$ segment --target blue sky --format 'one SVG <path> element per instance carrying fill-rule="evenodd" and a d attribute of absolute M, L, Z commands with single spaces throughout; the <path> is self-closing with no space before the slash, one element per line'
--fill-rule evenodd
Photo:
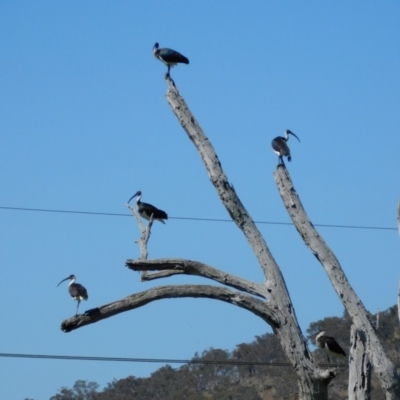
<path fill-rule="evenodd" d="M 0 206 L 129 214 L 123 205 L 136 190 L 143 191 L 143 199 L 167 211 L 171 218 L 165 226 L 155 222 L 149 248 L 149 258 L 178 257 L 201 261 L 251 280 L 263 281 L 261 270 L 244 237 L 232 223 L 183 220 L 178 217 L 229 218 L 206 174 L 199 157 L 166 102 L 165 66 L 152 56 L 154 42 L 187 55 L 191 64 L 175 67 L 170 74 L 217 151 L 225 171 L 245 206 L 256 221 L 289 222 L 272 176 L 278 160 L 270 148 L 270 140 L 290 128 L 302 141 L 290 140 L 293 160 L 288 166 L 296 188 L 313 223 L 396 228 L 396 209 L 399 193 L 400 7 L 397 2 L 296 2 L 208 2 L 168 1 L 0 2 L 0 169 L 1 179 Z M 140 283 L 139 275 L 125 268 L 125 259 L 138 257 L 138 230 L 134 218 L 21 211 L 0 209 L 1 266 L 0 297 L 2 324 L 0 339 L 2 353 L 186 359 L 210 347 L 232 350 L 234 346 L 271 330 L 252 314 L 232 306 L 209 300 L 187 299 L 160 301 L 67 334 L 59 329 L 61 321 L 75 314 L 75 305 L 68 296 L 66 283 L 56 288 L 58 281 L 73 273 L 88 289 L 89 301 L 80 305 L 84 311 L 164 283 L 208 283 L 200 278 L 178 277 L 158 282 Z M 353 287 L 371 312 L 388 308 L 396 302 L 399 264 L 399 238 L 396 230 L 318 228 L 339 259 Z M 291 226 L 262 224 L 258 225 L 283 272 L 303 331 L 314 321 L 332 315 L 342 316 L 343 310 L 322 268 Z M 63 386 L 71 386 L 78 378 L 104 384 L 130 375 L 147 376 L 162 365 L 13 359 L 0 358 L 2 376 L 0 399 L 47 399 Z"/>

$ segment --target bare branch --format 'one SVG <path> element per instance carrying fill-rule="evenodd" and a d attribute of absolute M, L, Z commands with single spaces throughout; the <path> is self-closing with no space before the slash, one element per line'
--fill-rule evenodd
<path fill-rule="evenodd" d="M 266 278 L 271 279 L 275 282 L 274 276 L 279 270 L 262 236 L 251 217 L 238 197 L 233 186 L 229 183 L 228 179 L 223 170 L 217 155 L 212 145 L 190 111 L 183 98 L 181 97 L 176 88 L 168 79 L 169 88 L 166 97 L 172 109 L 182 126 L 197 149 L 207 170 L 210 179 L 229 214 L 238 227 L 243 231 L 262 267 Z M 267 264 L 275 264 L 273 268 L 267 268 Z"/>
<path fill-rule="evenodd" d="M 307 215 L 295 190 L 287 170 L 284 166 L 280 165 L 274 175 L 280 194 L 288 212 L 296 228 L 306 244 L 325 269 L 338 296 L 351 317 L 353 322 L 358 330 L 364 332 L 367 337 L 367 349 L 369 358 L 377 375 L 381 379 L 381 383 L 384 389 L 391 393 L 393 399 L 400 397 L 399 377 L 392 363 L 385 354 L 382 346 L 368 317 L 364 306 L 361 300 L 354 291 L 342 269 L 338 260 L 319 234 L 312 224 Z"/>
<path fill-rule="evenodd" d="M 145 228 L 136 209 L 128 204 L 125 204 L 130 210 L 136 219 L 140 230 L 141 232 L 141 238 L 136 241 L 139 245 L 140 251 L 141 256 L 139 257 L 143 260 L 147 259 L 148 255 L 147 244 L 150 237 L 151 228 L 153 223 L 153 215 L 151 215 L 150 219 L 146 227 Z M 142 279 L 143 281 L 146 274 L 147 273 L 143 272 L 142 271 Z"/>
<path fill-rule="evenodd" d="M 121 300 L 87 311 L 83 314 L 78 315 L 63 321 L 61 325 L 61 330 L 68 332 L 113 316 L 117 314 L 141 307 L 153 301 L 169 298 L 181 298 L 185 297 L 200 298 L 208 298 L 223 301 L 240 307 L 246 309 L 261 318 L 273 327 L 277 325 L 277 318 L 274 311 L 267 307 L 265 302 L 246 294 L 218 286 L 202 285 L 170 285 L 168 286 L 162 286 L 129 296 Z"/>
<path fill-rule="evenodd" d="M 149 280 L 163 278 L 179 274 L 194 275 L 214 280 L 228 286 L 244 291 L 253 295 L 265 298 L 265 288 L 264 286 L 224 272 L 200 262 L 182 259 L 168 259 L 146 260 L 138 260 L 132 259 L 126 261 L 126 266 L 134 271 L 162 271 L 158 273 L 147 274 L 146 279 L 142 280 Z"/>

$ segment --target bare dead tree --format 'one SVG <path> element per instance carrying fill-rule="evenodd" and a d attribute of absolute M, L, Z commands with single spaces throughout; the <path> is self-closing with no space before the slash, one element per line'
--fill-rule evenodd
<path fill-rule="evenodd" d="M 258 260 L 266 280 L 262 283 L 251 282 L 197 261 L 174 259 L 147 260 L 147 249 L 141 249 L 141 258 L 137 260 L 127 260 L 126 264 L 131 270 L 144 272 L 142 280 L 160 279 L 179 274 L 196 275 L 218 282 L 222 286 L 200 285 L 176 285 L 162 286 L 138 293 L 63 321 L 61 327 L 65 333 L 126 311 L 141 307 L 153 301 L 167 298 L 190 297 L 202 297 L 223 301 L 246 309 L 261 318 L 270 325 L 277 336 L 287 357 L 291 363 L 298 379 L 300 400 L 328 400 L 328 384 L 338 374 L 336 369 L 321 369 L 314 360 L 299 326 L 295 313 L 283 276 L 266 243 L 251 217 L 240 200 L 224 172 L 214 149 L 171 80 L 167 79 L 168 87 L 167 100 L 186 133 L 197 149 L 205 166 L 212 183 L 232 219 L 243 233 Z M 395 399 L 397 394 L 396 378 L 393 373 L 390 378 L 384 379 L 387 390 L 394 395 L 389 399 Z M 382 349 L 379 354 L 380 360 L 386 364 L 380 371 L 386 371 L 390 368 Z M 283 175 L 288 175 L 285 166 L 280 166 L 274 177 Z M 364 320 L 360 329 L 367 327 Z M 283 180 L 279 187 L 288 182 Z M 295 207 L 290 199 L 290 207 Z M 142 244 L 146 244 L 148 240 L 143 240 Z M 367 335 L 369 341 L 372 335 Z M 142 232 L 142 238 L 146 236 Z"/>
<path fill-rule="evenodd" d="M 375 329 L 368 317 L 367 312 L 361 300 L 357 295 L 350 284 L 338 260 L 314 227 L 307 215 L 297 194 L 288 172 L 285 168 L 278 168 L 274 175 L 281 196 L 287 210 L 297 230 L 305 243 L 324 268 L 339 298 L 346 309 L 359 333 L 365 336 L 366 350 L 369 359 L 381 383 L 381 385 L 386 394 L 386 399 L 400 399 L 400 378 L 394 365 L 386 355 L 380 342 L 376 334 Z"/>

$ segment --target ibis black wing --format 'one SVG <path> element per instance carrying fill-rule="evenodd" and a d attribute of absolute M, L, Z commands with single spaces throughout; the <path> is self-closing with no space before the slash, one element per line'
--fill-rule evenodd
<path fill-rule="evenodd" d="M 139 212 L 144 218 L 149 219 L 153 214 L 153 219 L 168 219 L 168 215 L 165 211 L 161 210 L 150 204 L 146 203 L 140 203 L 139 208 Z"/>
<path fill-rule="evenodd" d="M 281 137 L 276 137 L 278 138 L 273 139 L 271 143 L 273 150 L 281 156 L 290 156 L 290 152 L 289 148 L 286 143 L 286 141 L 285 139 Z"/>
<path fill-rule="evenodd" d="M 340 355 L 346 356 L 346 354 L 345 352 L 335 339 L 332 337 L 327 336 L 326 339 L 326 343 L 329 350 L 334 353 Z"/>
<path fill-rule="evenodd" d="M 79 298 L 82 299 L 87 300 L 88 298 L 88 294 L 86 288 L 82 285 L 78 283 L 73 283 L 75 284 L 70 285 L 69 290 L 70 295 L 75 299 Z"/>
<path fill-rule="evenodd" d="M 163 48 L 159 50 L 159 57 L 164 61 L 167 63 L 182 63 L 189 64 L 189 59 L 184 56 L 178 52 L 174 50 L 167 48 Z"/>

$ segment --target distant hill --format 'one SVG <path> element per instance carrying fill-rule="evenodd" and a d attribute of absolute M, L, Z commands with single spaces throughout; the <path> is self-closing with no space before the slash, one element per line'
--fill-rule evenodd
<path fill-rule="evenodd" d="M 232 352 L 225 350 L 211 348 L 195 355 L 191 360 L 197 363 L 186 364 L 176 369 L 168 365 L 162 367 L 146 378 L 137 378 L 133 376 L 111 382 L 101 392 L 97 383 L 78 380 L 72 388 L 63 388 L 49 400 L 220 400 L 297 400 L 297 382 L 296 377 L 290 366 L 279 366 L 288 362 L 275 335 L 269 333 L 256 337 L 253 342 L 238 344 Z M 400 335 L 397 305 L 379 314 L 377 333 L 387 354 L 396 365 L 400 365 Z M 306 332 L 308 337 L 321 330 L 325 330 L 327 334 L 335 337 L 348 355 L 349 347 L 351 321 L 346 312 L 343 317 L 329 317 L 311 324 Z M 344 367 L 330 385 L 329 390 L 330 400 L 347 400 L 348 368 Z M 385 400 L 377 379 L 373 375 L 372 385 L 373 389 L 372 396 L 373 400 Z M 327 363 L 326 356 L 318 348 L 313 354 L 318 363 Z M 370 315 L 373 325 L 377 324 L 377 315 Z M 256 363 L 275 363 L 275 366 L 264 366 Z"/>

